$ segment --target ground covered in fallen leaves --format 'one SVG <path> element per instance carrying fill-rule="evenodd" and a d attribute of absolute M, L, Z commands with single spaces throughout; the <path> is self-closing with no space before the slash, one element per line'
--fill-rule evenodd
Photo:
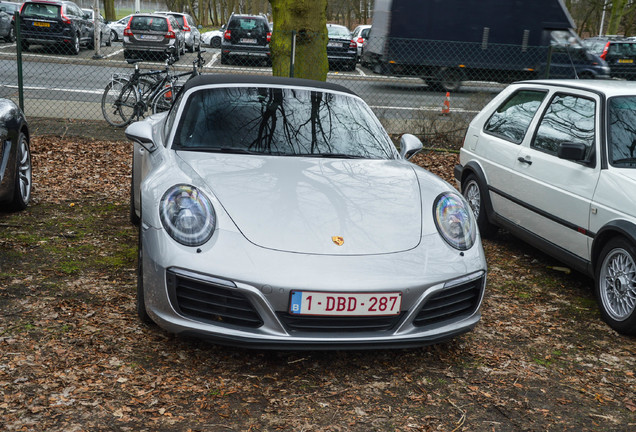
<path fill-rule="evenodd" d="M 515 240 L 504 232 L 484 243 L 489 265 L 489 279 L 480 323 L 474 331 L 446 343 L 416 349 L 340 352 L 267 352 L 224 347 L 196 340 L 171 336 L 159 328 L 142 325 L 135 315 L 136 228 L 127 221 L 131 145 L 123 141 L 113 142 L 73 137 L 37 136 L 32 141 L 34 182 L 32 206 L 20 214 L 0 213 L 0 429 L 10 431 L 534 431 L 636 431 L 636 340 L 618 335 L 601 322 L 588 278 L 552 269 L 560 264 Z M 417 155 L 414 161 L 450 181 L 457 154 L 433 152 Z"/>

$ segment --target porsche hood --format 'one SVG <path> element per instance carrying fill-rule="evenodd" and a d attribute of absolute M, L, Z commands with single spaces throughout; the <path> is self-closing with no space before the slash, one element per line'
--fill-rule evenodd
<path fill-rule="evenodd" d="M 261 247 L 289 252 L 309 254 L 358 255 L 393 253 L 412 249 L 419 244 L 422 232 L 422 211 L 420 187 L 416 173 L 409 164 L 401 161 L 259 156 L 179 152 L 179 157 L 188 164 L 212 191 L 236 226 L 250 242 Z"/>

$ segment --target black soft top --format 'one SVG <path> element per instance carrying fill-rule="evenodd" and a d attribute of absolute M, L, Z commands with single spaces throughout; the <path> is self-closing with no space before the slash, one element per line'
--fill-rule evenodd
<path fill-rule="evenodd" d="M 184 87 L 183 92 L 194 87 L 207 85 L 240 84 L 252 84 L 258 87 L 266 87 L 272 85 L 291 87 L 308 87 L 346 93 L 357 96 L 354 92 L 340 85 L 326 82 L 306 79 L 273 76 L 251 75 L 212 74 L 204 74 L 193 78 L 187 81 Z"/>

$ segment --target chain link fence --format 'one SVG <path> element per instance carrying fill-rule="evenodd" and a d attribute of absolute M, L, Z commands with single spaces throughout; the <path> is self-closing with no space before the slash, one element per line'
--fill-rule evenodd
<path fill-rule="evenodd" d="M 354 41 L 329 39 L 327 48 L 330 67 L 327 80 L 347 87 L 365 100 L 391 134 L 411 133 L 420 136 L 428 147 L 459 148 L 469 121 L 508 83 L 514 79 L 543 78 L 551 73 L 559 77 L 573 77 L 576 69 L 593 77 L 596 72 L 592 61 L 585 51 L 547 50 L 543 48 L 514 46 L 482 46 L 478 44 L 412 40 L 382 40 L 379 46 L 360 46 Z M 32 125 L 42 119 L 103 121 L 101 102 L 103 91 L 113 75 L 132 73 L 132 66 L 125 61 L 125 52 L 121 39 L 96 42 L 92 32 L 65 39 L 56 44 L 42 43 L 32 36 L 34 31 L 46 34 L 46 19 L 31 21 L 30 33 L 25 36 L 24 23 L 15 43 L 7 42 L 0 43 L 0 97 L 10 98 L 21 104 Z M 268 75 L 273 71 L 267 53 L 264 57 L 251 54 L 249 50 L 229 60 L 227 46 L 213 47 L 218 41 L 206 40 L 203 73 L 250 74 Z M 191 71 L 197 53 L 180 52 L 180 60 L 171 66 L 175 73 Z M 147 56 L 140 65 L 141 70 L 162 69 L 164 59 Z M 272 37 L 289 38 L 291 44 L 293 37 L 279 32 Z M 257 42 L 249 39 L 243 45 Z M 353 57 L 344 57 L 353 51 Z"/>

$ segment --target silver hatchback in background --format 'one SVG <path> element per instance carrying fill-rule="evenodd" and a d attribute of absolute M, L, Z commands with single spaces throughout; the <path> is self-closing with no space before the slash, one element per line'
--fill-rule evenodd
<path fill-rule="evenodd" d="M 173 16 L 162 14 L 134 14 L 128 24 L 124 31 L 123 45 L 125 58 L 132 58 L 142 56 L 146 54 L 164 55 L 167 56 L 171 55 L 178 60 L 181 54 L 185 53 L 184 37 L 181 27 Z"/>

